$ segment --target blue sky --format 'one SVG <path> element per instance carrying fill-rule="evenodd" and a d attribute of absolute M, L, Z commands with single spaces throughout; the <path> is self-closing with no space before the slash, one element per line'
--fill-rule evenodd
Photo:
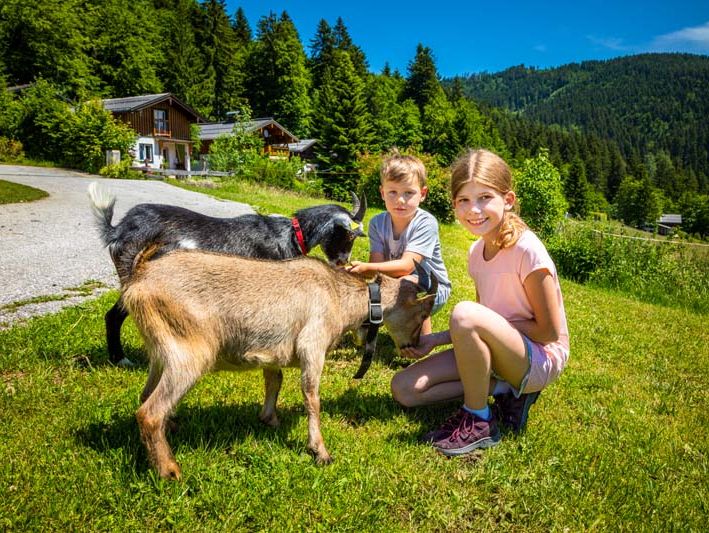
<path fill-rule="evenodd" d="M 432 48 L 440 75 L 447 76 L 485 71 L 496 72 L 518 64 L 543 68 L 594 59 L 602 59 L 647 52 L 681 52 L 709 54 L 709 0 L 579 1 L 512 1 L 498 0 L 476 1 L 389 1 L 355 0 L 351 2 L 292 0 L 227 0 L 228 13 L 232 16 L 241 5 L 254 32 L 258 19 L 272 11 L 279 14 L 285 9 L 295 22 L 306 51 L 321 17 L 334 25 L 338 15 L 342 17 L 355 43 L 363 49 L 373 72 L 379 72 L 386 62 L 404 74 L 419 42 Z"/>

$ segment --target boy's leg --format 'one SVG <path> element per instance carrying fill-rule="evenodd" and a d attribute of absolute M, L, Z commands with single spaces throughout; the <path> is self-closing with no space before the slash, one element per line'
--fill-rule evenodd
<path fill-rule="evenodd" d="M 463 393 L 463 387 L 460 381 L 453 351 L 449 349 L 432 355 L 413 364 L 393 376 L 391 384 L 392 393 L 395 400 L 404 406 L 409 407 L 424 405 L 446 401 L 461 397 Z"/>
<path fill-rule="evenodd" d="M 488 308 L 474 302 L 460 302 L 454 309 L 450 319 L 450 332 L 454 347 L 455 361 L 464 391 L 464 402 L 469 409 L 483 409 L 487 404 L 491 376 L 493 371 L 515 387 L 519 387 L 529 368 L 529 364 L 524 341 L 520 332 L 513 327 L 505 318 Z"/>
<path fill-rule="evenodd" d="M 432 333 L 432 321 L 430 316 L 423 321 L 421 331 L 421 335 L 427 335 Z"/>

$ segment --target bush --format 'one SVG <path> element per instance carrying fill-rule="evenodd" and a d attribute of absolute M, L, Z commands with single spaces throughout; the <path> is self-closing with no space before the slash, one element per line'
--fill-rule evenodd
<path fill-rule="evenodd" d="M 301 160 L 297 156 L 289 160 L 283 159 L 272 160 L 265 157 L 255 159 L 245 178 L 270 186 L 288 189 L 296 189 L 295 183 L 298 173 L 302 168 Z"/>
<path fill-rule="evenodd" d="M 516 184 L 515 189 L 518 195 L 522 219 L 543 239 L 552 236 L 562 222 L 567 206 L 563 191 L 560 173 L 554 166 L 549 159 L 547 150 L 542 150 L 535 158 L 525 160 L 521 170 L 516 173 Z"/>
<path fill-rule="evenodd" d="M 21 160 L 24 156 L 23 146 L 20 141 L 0 136 L 0 161 L 7 162 L 12 162 Z"/>
<path fill-rule="evenodd" d="M 556 265 L 560 275 L 578 282 L 586 282 L 595 286 L 621 291 L 649 302 L 688 308 L 700 312 L 709 312 L 709 255 L 705 250 L 680 243 L 661 243 L 645 240 L 619 238 L 593 231 L 593 227 L 586 223 L 566 222 L 561 231 L 546 241 L 548 250 Z"/>
<path fill-rule="evenodd" d="M 130 158 L 126 158 L 115 164 L 111 164 L 104 166 L 99 170 L 99 174 L 107 178 L 122 179 L 141 179 L 144 177 L 142 172 L 132 169 Z"/>

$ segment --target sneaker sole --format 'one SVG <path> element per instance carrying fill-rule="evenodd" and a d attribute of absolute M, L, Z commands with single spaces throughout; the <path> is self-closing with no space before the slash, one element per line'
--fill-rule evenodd
<path fill-rule="evenodd" d="M 433 448 L 438 452 L 449 457 L 464 455 L 469 453 L 477 449 L 482 449 L 496 446 L 500 441 L 500 434 L 482 439 L 462 448 L 452 449 L 447 449 L 436 447 Z"/>

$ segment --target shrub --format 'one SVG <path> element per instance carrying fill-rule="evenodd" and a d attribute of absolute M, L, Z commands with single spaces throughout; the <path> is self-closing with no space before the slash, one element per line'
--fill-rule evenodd
<path fill-rule="evenodd" d="M 122 179 L 141 179 L 145 176 L 139 171 L 133 170 L 131 166 L 131 161 L 129 158 L 125 158 L 116 164 L 111 164 L 104 166 L 99 170 L 99 174 L 107 178 Z"/>
<path fill-rule="evenodd" d="M 21 160 L 24 156 L 23 146 L 20 141 L 0 136 L 0 161 L 7 162 L 11 162 Z"/>
<path fill-rule="evenodd" d="M 515 174 L 516 184 L 515 189 L 518 195 L 522 218 L 543 239 L 551 236 L 556 231 L 563 219 L 567 206 L 563 191 L 560 174 L 549 159 L 547 150 L 543 149 L 535 158 L 525 160 L 520 171 Z"/>

